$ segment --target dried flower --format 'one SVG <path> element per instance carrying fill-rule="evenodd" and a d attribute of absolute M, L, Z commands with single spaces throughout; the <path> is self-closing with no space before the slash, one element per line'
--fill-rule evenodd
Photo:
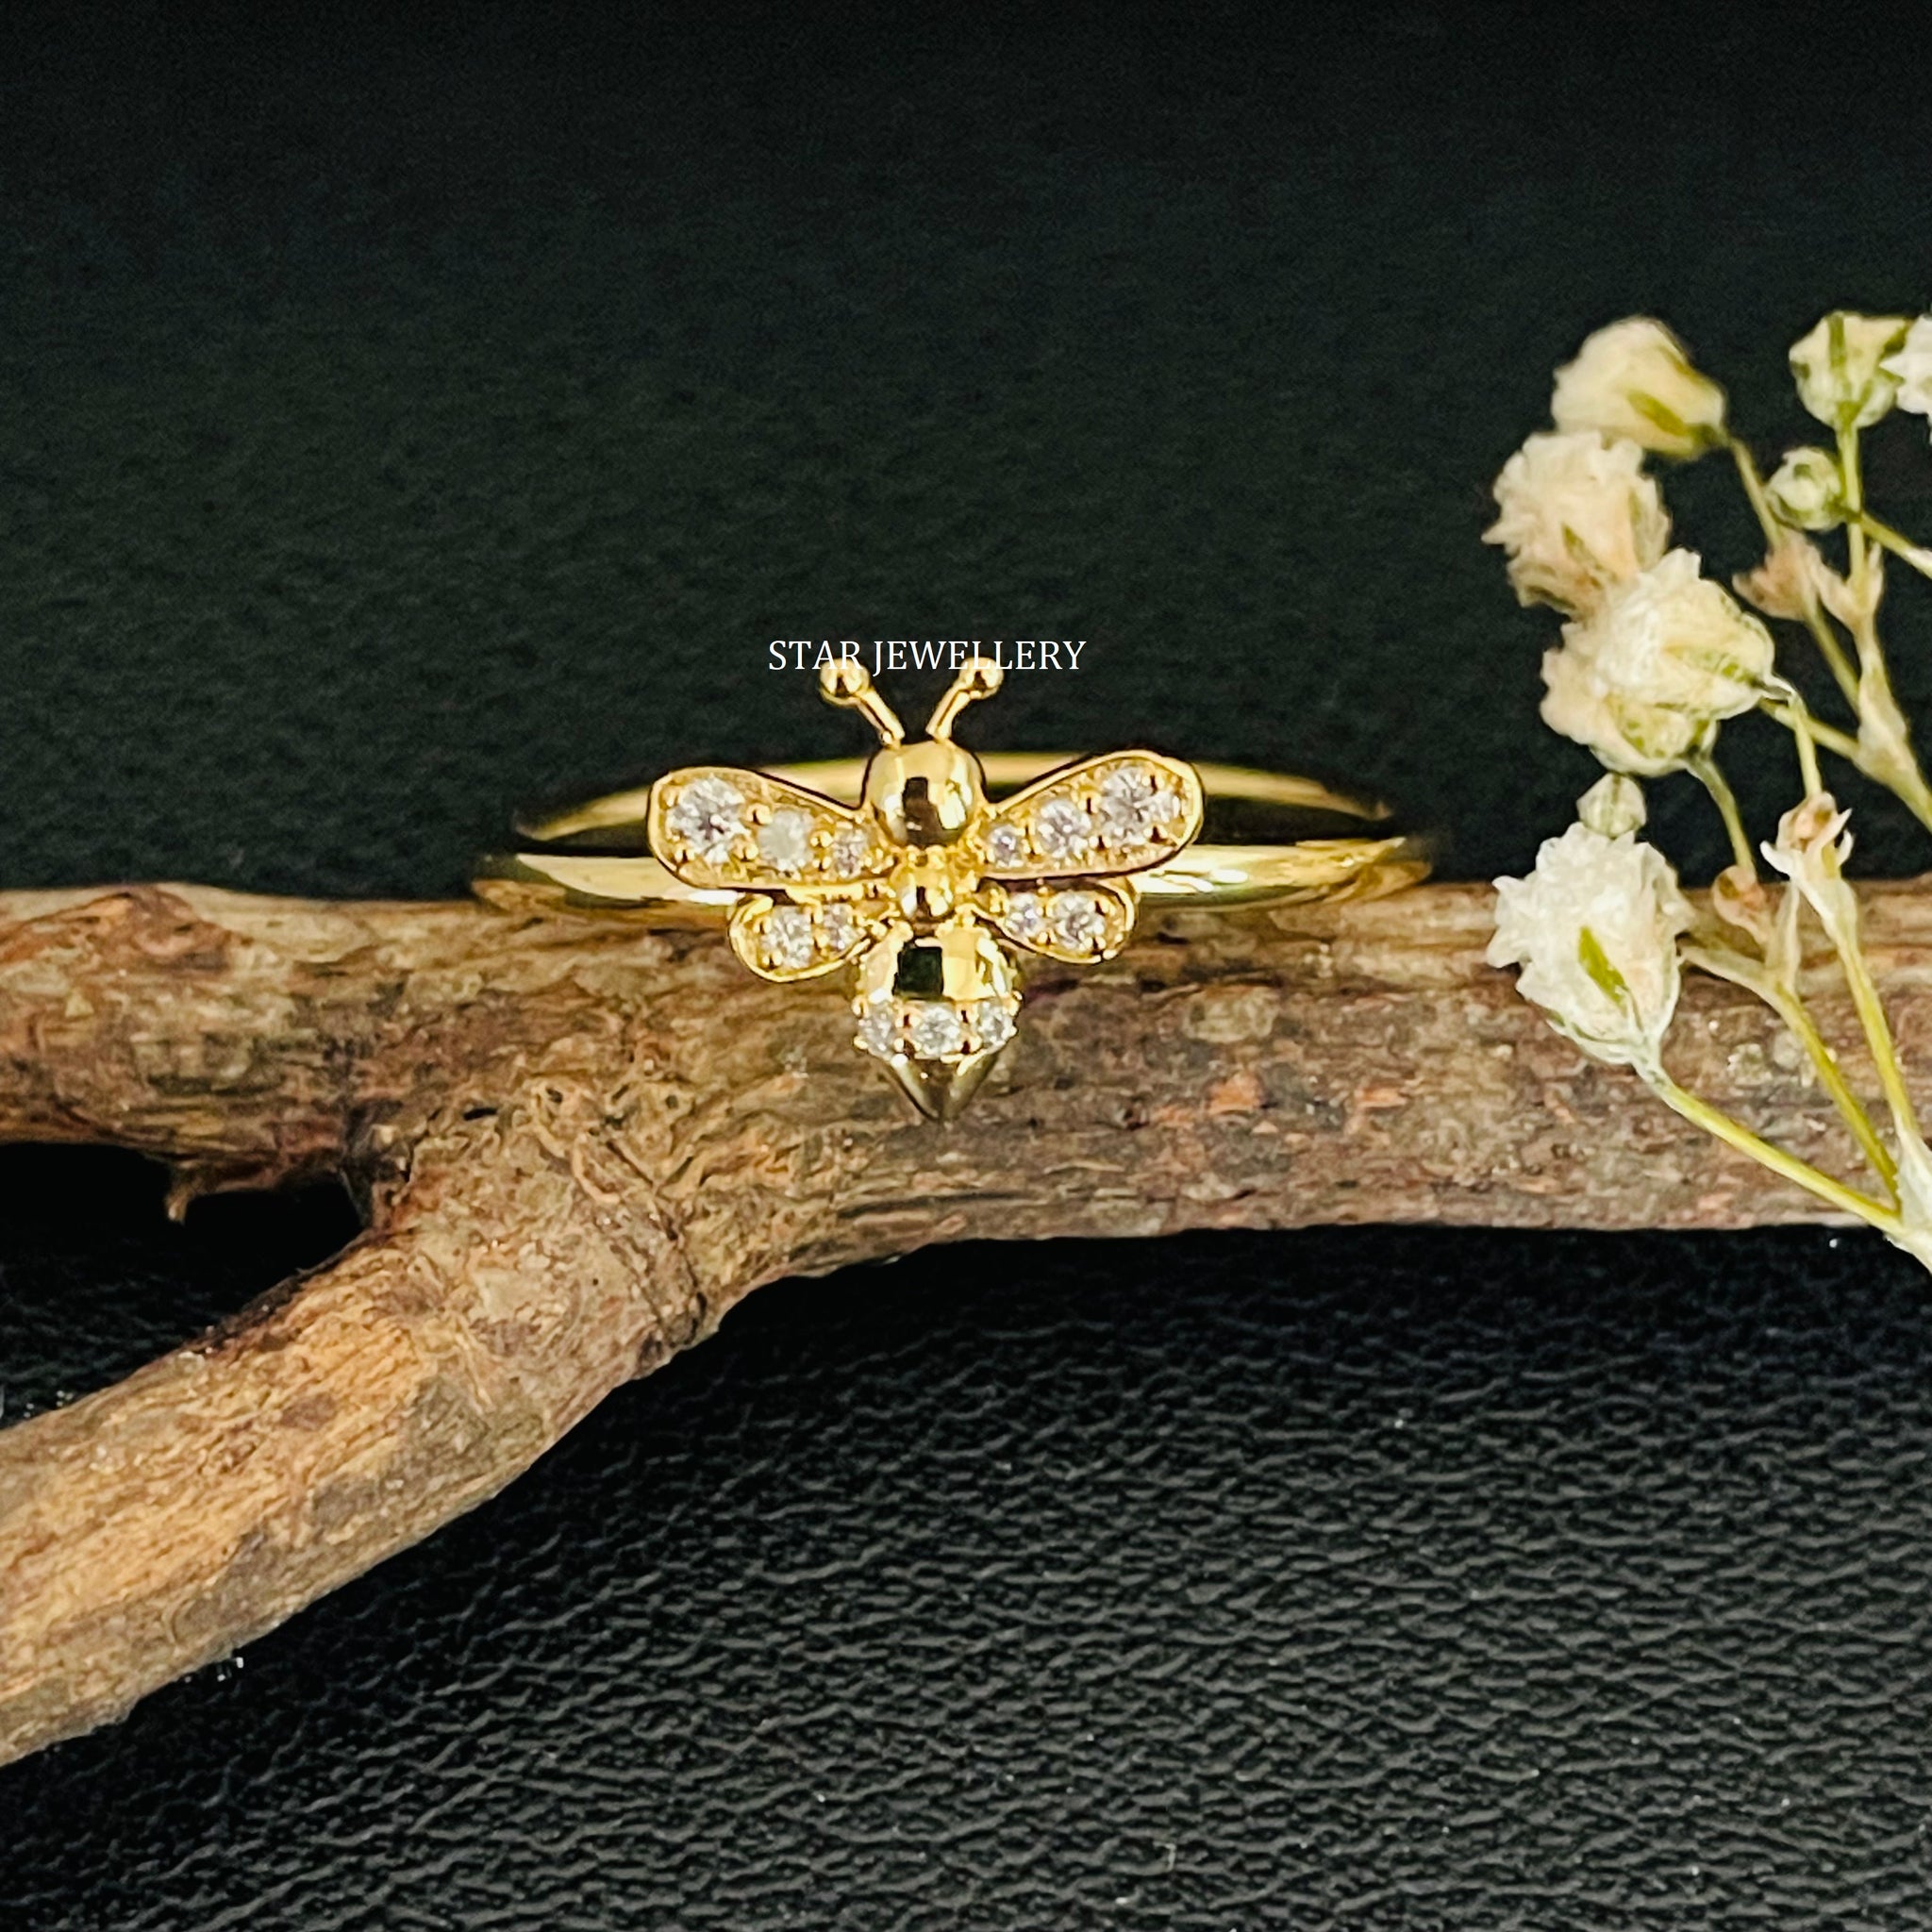
<path fill-rule="evenodd" d="M 1486 957 L 1495 966 L 1522 965 L 1518 990 L 1546 1011 L 1553 1024 L 1594 1058 L 1654 1072 L 1680 990 L 1676 940 L 1691 924 L 1691 911 L 1677 886 L 1674 871 L 1658 852 L 1628 833 L 1612 839 L 1580 823 L 1541 846 L 1534 870 L 1526 878 L 1499 878 L 1496 928 Z"/>
<path fill-rule="evenodd" d="M 1500 513 L 1482 540 L 1506 548 L 1509 579 L 1522 605 L 1547 604 L 1574 616 L 1593 607 L 1607 585 L 1629 577 L 1662 558 L 1671 527 L 1656 481 L 1642 471 L 1642 453 L 1635 442 L 1585 432 L 1532 435 L 1506 464 L 1492 490 Z"/>
<path fill-rule="evenodd" d="M 1748 934 L 1768 954 L 1774 943 L 1776 915 L 1766 888 L 1753 870 L 1739 862 L 1721 871 L 1711 883 L 1710 897 L 1712 910 L 1722 922 Z"/>
<path fill-rule="evenodd" d="M 1815 792 L 1780 818 L 1777 841 L 1765 843 L 1761 848 L 1768 862 L 1792 881 L 1819 917 L 1834 945 L 1840 949 L 1857 943 L 1857 903 L 1853 890 L 1842 876 L 1842 865 L 1852 850 L 1852 839 L 1845 830 L 1850 813 L 1839 809 L 1830 792 Z"/>
<path fill-rule="evenodd" d="M 1782 533 L 1758 568 L 1734 576 L 1733 585 L 1740 596 L 1769 616 L 1801 621 L 1821 598 L 1825 579 L 1840 582 L 1816 546 L 1807 538 L 1789 531 Z"/>
<path fill-rule="evenodd" d="M 1766 483 L 1766 491 L 1773 509 L 1781 522 L 1802 530 L 1825 531 L 1843 522 L 1842 477 L 1838 461 L 1830 453 L 1814 447 L 1801 447 L 1788 452 L 1778 469 Z"/>
<path fill-rule="evenodd" d="M 1647 806 L 1641 787 L 1630 776 L 1618 773 L 1607 773 L 1594 783 L 1577 802 L 1578 821 L 1595 832 L 1611 839 L 1641 829 L 1647 819 Z"/>
<path fill-rule="evenodd" d="M 1591 615 L 1565 625 L 1563 647 L 1546 654 L 1541 668 L 1547 692 L 1541 710 L 1546 724 L 1590 747 L 1609 769 L 1636 776 L 1662 776 L 1708 748 L 1717 722 L 1751 708 L 1771 689 L 1774 644 L 1763 625 L 1741 609 L 1721 587 L 1701 576 L 1696 555 L 1677 549 L 1636 577 L 1610 587 Z"/>
<path fill-rule="evenodd" d="M 1553 421 L 1560 431 L 1598 431 L 1607 437 L 1626 439 L 1661 455 L 1690 458 L 1724 441 L 1725 401 L 1724 390 L 1693 368 L 1681 342 L 1665 327 L 1650 318 L 1633 317 L 1612 324 L 1588 337 L 1574 360 L 1557 370 L 1552 403 Z"/>
<path fill-rule="evenodd" d="M 1911 322 L 1901 345 L 1882 361 L 1881 368 L 1897 381 L 1895 407 L 1909 413 L 1932 417 L 1932 316 L 1922 316 Z"/>
<path fill-rule="evenodd" d="M 1698 555 L 1678 548 L 1629 581 L 1611 587 L 1590 618 L 1564 626 L 1566 646 L 1588 640 L 1596 675 L 1609 691 L 1631 702 L 1681 710 L 1709 721 L 1738 715 L 1757 704 L 1772 673 L 1774 648 L 1769 631 L 1717 584 L 1702 575 Z"/>
<path fill-rule="evenodd" d="M 1725 429 L 1724 398 L 1657 324 L 1635 317 L 1596 333 L 1558 376 L 1552 408 L 1559 434 L 1531 438 L 1495 484 L 1501 515 L 1486 538 L 1506 547 L 1518 597 L 1565 610 L 1561 647 L 1543 658 L 1544 722 L 1591 747 L 1609 771 L 1578 800 L 1578 824 L 1542 846 L 1528 877 L 1500 879 L 1491 963 L 1522 967 L 1519 990 L 1588 1055 L 1635 1070 L 1671 1109 L 1845 1214 L 1863 1219 L 1932 1270 L 1932 1148 L 1920 1133 L 1892 1034 L 1858 938 L 1858 898 L 1842 873 L 1851 847 L 1846 816 L 1821 788 L 1785 817 L 1763 854 L 1783 880 L 1761 878 L 1748 853 L 1739 805 L 1709 756 L 1722 722 L 1763 702 L 1797 735 L 1801 766 L 1815 788 L 1821 748 L 1843 756 L 1932 824 L 1932 799 L 1890 682 L 1876 623 L 1889 558 L 1932 578 L 1932 551 L 1861 510 L 1854 437 L 1895 404 L 1932 417 L 1932 313 L 1915 321 L 1834 312 L 1790 351 L 1805 406 L 1838 432 L 1839 448 L 1794 448 L 1765 485 Z M 1660 1054 L 1687 964 L 1753 991 L 1783 1019 L 1878 1180 L 1868 1193 L 1775 1145 L 1669 1076 Z M 1806 620 L 1857 716 L 1857 737 L 1810 723 L 1800 692 L 1776 674 L 1769 631 L 1703 573 L 1694 553 L 1670 549 L 1662 504 L 1629 444 L 1685 458 L 1727 442 L 1768 534 L 1763 563 L 1733 580 L 1738 592 L 1768 614 Z M 1668 862 L 1639 840 L 1646 803 L 1636 780 L 1689 766 L 1711 791 L 1737 854 L 1695 922 Z M 1888 1145 L 1806 1007 L 1800 974 L 1807 908 L 1829 935 L 1890 1113 L 1894 1145 Z M 1847 571 L 1836 572 L 1807 535 L 1851 523 Z M 1852 632 L 1855 668 L 1826 617 Z"/>
<path fill-rule="evenodd" d="M 1847 311 L 1833 311 L 1822 319 L 1789 353 L 1803 407 L 1817 419 L 1844 433 L 1877 423 L 1891 408 L 1900 381 L 1884 362 L 1903 343 L 1909 326 L 1908 318 L 1866 316 Z"/>
<path fill-rule="evenodd" d="M 1541 672 L 1547 690 L 1540 710 L 1545 724 L 1589 748 L 1611 772 L 1640 777 L 1658 777 L 1681 769 L 1692 756 L 1707 748 L 1715 729 L 1712 722 L 1689 713 L 1633 701 L 1612 691 L 1597 672 L 1597 639 L 1582 625 L 1566 626 L 1570 641 L 1544 654 Z"/>

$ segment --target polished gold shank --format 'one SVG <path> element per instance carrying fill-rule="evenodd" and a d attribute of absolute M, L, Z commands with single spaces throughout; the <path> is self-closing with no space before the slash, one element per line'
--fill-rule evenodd
<path fill-rule="evenodd" d="M 1430 841 L 1411 835 L 1241 844 L 1194 843 L 1157 867 L 1139 872 L 1134 881 L 1143 907 L 1202 908 L 1379 896 L 1421 880 L 1430 870 Z M 588 905 L 712 921 L 724 920 L 741 894 L 738 890 L 689 886 L 646 854 L 525 850 L 491 856 L 482 862 L 477 885 L 491 897 L 508 896 L 494 887 L 518 887 Z M 1196 762 L 1192 766 L 1208 797 L 1376 821 L 1388 819 L 1388 807 L 1338 791 L 1315 780 L 1250 768 Z M 651 787 L 614 792 L 557 815 L 518 823 L 525 837 L 545 841 L 640 828 L 649 810 Z M 847 805 L 860 797 L 868 759 L 853 758 L 761 767 L 766 774 Z M 994 752 L 980 758 L 989 787 L 1008 791 L 1072 763 L 1074 755 L 1054 752 Z"/>
<path fill-rule="evenodd" d="M 1372 823 L 1390 817 L 1388 806 L 1340 792 L 1315 780 L 1250 768 L 1189 760 L 1208 796 L 1302 810 L 1328 811 Z M 608 794 L 559 814 L 516 822 L 525 837 L 546 841 L 623 826 L 641 825 L 647 815 L 652 787 L 646 786 Z M 870 757 L 760 766 L 767 775 L 797 784 L 850 806 L 860 798 Z M 1076 761 L 1083 755 L 1064 752 L 995 752 L 978 755 L 988 786 L 1002 791 L 1016 788 Z"/>

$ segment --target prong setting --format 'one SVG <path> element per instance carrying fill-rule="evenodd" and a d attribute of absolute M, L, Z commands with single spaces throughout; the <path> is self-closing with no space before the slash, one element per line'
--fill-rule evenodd
<path fill-rule="evenodd" d="M 955 1118 L 1015 1035 L 1021 1001 L 1014 946 L 1076 966 L 1110 958 L 1130 938 L 1140 897 L 1132 874 L 1158 864 L 1192 839 L 1200 821 L 1200 779 L 1191 767 L 1151 753 L 1124 753 L 1066 766 L 996 806 L 988 801 L 981 761 L 949 737 L 960 711 L 999 689 L 1001 668 L 977 658 L 962 670 L 931 715 L 928 739 L 909 745 L 862 664 L 848 658 L 825 666 L 820 683 L 828 701 L 862 712 L 883 742 L 868 762 L 857 809 L 758 771 L 699 767 L 669 774 L 653 788 L 649 831 L 653 853 L 685 883 L 739 891 L 728 927 L 734 951 L 752 971 L 780 984 L 818 978 L 849 964 L 855 1045 L 885 1065 L 920 1111 L 940 1121 Z"/>

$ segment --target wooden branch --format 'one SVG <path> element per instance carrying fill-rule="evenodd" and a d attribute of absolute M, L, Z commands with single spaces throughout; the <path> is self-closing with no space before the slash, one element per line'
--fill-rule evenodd
<path fill-rule="evenodd" d="M 957 1239 L 1152 1235 L 1190 1228 L 1400 1220 L 1539 1227 L 1721 1227 L 1819 1218 L 1816 1205 L 1682 1124 L 1624 1074 L 1584 1063 L 1481 959 L 1492 903 L 1486 888 L 1432 887 L 1360 907 L 1171 918 L 1108 968 L 1033 978 L 1023 1033 L 960 1124 L 924 1124 L 849 1044 L 850 1016 L 837 989 L 773 989 L 741 973 L 718 937 L 613 919 L 456 905 L 332 905 L 148 887 L 0 896 L 0 1139 L 131 1145 L 173 1164 L 176 1209 L 198 1192 L 342 1171 L 367 1205 L 370 1231 L 339 1259 L 104 1392 L 0 1432 L 0 1762 L 119 1716 L 150 1689 L 221 1657 L 496 1491 L 619 1384 L 705 1335 L 758 1283 Z M 1678 1076 L 1807 1158 L 1849 1167 L 1843 1135 L 1768 1013 L 1734 987 L 1694 980 L 1671 1046 Z M 1909 1062 L 1932 1067 L 1932 891 L 1895 886 L 1872 892 L 1868 937 Z M 1847 1008 L 1827 995 L 1820 1008 L 1840 1042 L 1853 1037 Z M 1875 1091 L 1870 1068 L 1847 1053 L 1855 1082 Z"/>

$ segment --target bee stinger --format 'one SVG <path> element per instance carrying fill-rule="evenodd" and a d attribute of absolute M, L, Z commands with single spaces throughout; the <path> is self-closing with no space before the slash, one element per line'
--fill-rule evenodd
<path fill-rule="evenodd" d="M 645 828 L 651 854 L 689 888 L 738 893 L 727 930 L 741 961 L 765 979 L 791 983 L 851 968 L 857 1045 L 884 1062 L 923 1114 L 946 1121 L 958 1115 L 1015 1031 L 1021 993 L 1013 947 L 1072 964 L 1111 958 L 1130 938 L 1140 903 L 1135 874 L 1164 863 L 1193 841 L 1203 821 L 1203 783 L 1189 763 L 1135 750 L 1073 761 L 993 803 L 980 759 L 951 738 L 960 712 L 998 690 L 1004 674 L 992 661 L 975 657 L 960 672 L 914 743 L 857 660 L 835 660 L 821 671 L 821 691 L 833 704 L 859 710 L 879 735 L 855 807 L 764 772 L 720 766 L 688 767 L 663 775 L 650 789 Z"/>

